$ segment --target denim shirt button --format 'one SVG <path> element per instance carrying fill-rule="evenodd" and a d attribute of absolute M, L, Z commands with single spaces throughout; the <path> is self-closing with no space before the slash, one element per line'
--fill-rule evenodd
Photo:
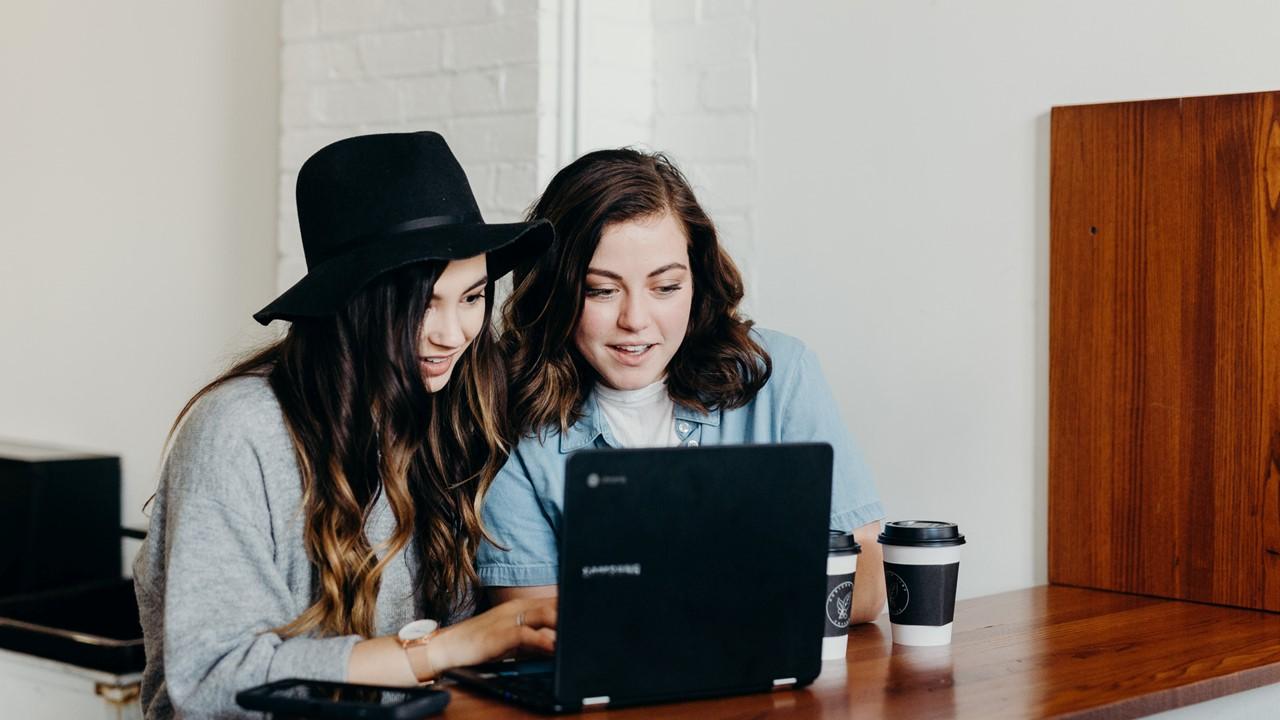
<path fill-rule="evenodd" d="M 690 429 L 690 425 L 686 422 L 680 422 L 677 426 L 678 432 L 683 435 L 689 433 Z"/>
<path fill-rule="evenodd" d="M 688 447 L 697 447 L 700 443 L 696 440 L 690 440 L 686 443 Z"/>

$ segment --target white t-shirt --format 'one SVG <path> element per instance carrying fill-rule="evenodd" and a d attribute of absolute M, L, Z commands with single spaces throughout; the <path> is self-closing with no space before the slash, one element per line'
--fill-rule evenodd
<path fill-rule="evenodd" d="M 680 445 L 680 439 L 676 433 L 674 417 L 674 403 L 667 391 L 665 380 L 660 380 L 650 385 L 636 390 L 616 390 L 597 383 L 595 389 L 599 409 L 609 426 L 616 441 L 624 448 L 667 447 Z"/>

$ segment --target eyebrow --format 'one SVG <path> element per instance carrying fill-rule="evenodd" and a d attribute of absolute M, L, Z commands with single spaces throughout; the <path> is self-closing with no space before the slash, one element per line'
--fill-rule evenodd
<path fill-rule="evenodd" d="M 688 267 L 681 263 L 676 262 L 667 264 L 648 273 L 647 277 L 651 278 L 662 274 L 669 271 L 678 269 L 687 271 Z M 616 273 L 606 270 L 588 267 L 587 274 L 597 274 L 612 279 L 621 281 L 622 277 Z"/>
<path fill-rule="evenodd" d="M 477 280 L 469 287 L 462 291 L 462 295 L 487 284 L 488 280 L 488 276 L 483 276 Z M 433 292 L 432 299 L 440 299 L 439 295 Z"/>

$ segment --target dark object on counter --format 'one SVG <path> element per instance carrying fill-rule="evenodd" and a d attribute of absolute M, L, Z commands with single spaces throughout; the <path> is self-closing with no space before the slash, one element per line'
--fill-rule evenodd
<path fill-rule="evenodd" d="M 120 461 L 117 457 L 0 441 L 0 598 L 97 581 L 118 579 L 121 575 L 120 505 L 121 485 Z"/>
<path fill-rule="evenodd" d="M 285 679 L 241 691 L 236 696 L 237 703 L 243 708 L 272 713 L 274 718 L 359 718 L 369 720 L 414 720 L 439 713 L 448 705 L 451 697 L 448 691 L 432 687 L 387 687 L 298 679 Z"/>
<path fill-rule="evenodd" d="M 132 579 L 118 578 L 79 586 L 8 598 L 0 600 L 0 648 L 121 675 L 140 672 L 145 664 L 143 637 Z"/>

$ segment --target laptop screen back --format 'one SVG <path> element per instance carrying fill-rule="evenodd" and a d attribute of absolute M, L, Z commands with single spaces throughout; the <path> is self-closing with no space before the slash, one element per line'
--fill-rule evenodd
<path fill-rule="evenodd" d="M 825 444 L 585 451 L 568 459 L 561 549 L 556 698 L 572 706 L 586 698 L 610 697 L 610 703 L 649 701 L 767 689 L 783 678 L 806 684 L 819 674 L 825 588 L 826 549 L 830 502 L 832 450 Z"/>

